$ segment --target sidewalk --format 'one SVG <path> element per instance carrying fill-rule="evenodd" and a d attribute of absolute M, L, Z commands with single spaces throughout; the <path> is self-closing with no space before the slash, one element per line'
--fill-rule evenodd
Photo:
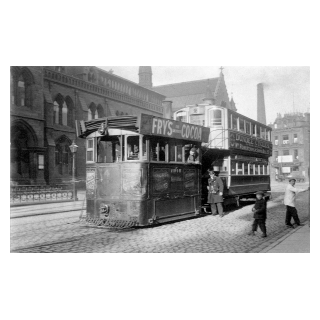
<path fill-rule="evenodd" d="M 279 239 L 259 253 L 310 253 L 310 231 L 309 220 L 304 225 L 293 230 L 288 234 Z"/>
<path fill-rule="evenodd" d="M 10 219 L 41 215 L 58 213 L 62 212 L 77 211 L 83 209 L 85 209 L 86 205 L 85 200 L 85 191 L 78 191 L 77 193 L 78 201 L 62 202 L 54 202 L 42 204 L 31 205 L 12 207 L 10 207 Z"/>

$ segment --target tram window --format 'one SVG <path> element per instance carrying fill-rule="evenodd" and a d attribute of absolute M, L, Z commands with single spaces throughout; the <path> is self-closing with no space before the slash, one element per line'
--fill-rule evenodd
<path fill-rule="evenodd" d="M 217 109 L 218 110 L 210 110 L 210 126 L 215 126 L 222 125 L 222 114 L 221 110 Z"/>
<path fill-rule="evenodd" d="M 269 141 L 270 141 L 270 130 L 267 130 L 266 133 L 266 140 Z"/>
<path fill-rule="evenodd" d="M 238 130 L 238 117 L 233 115 L 232 118 L 232 129 L 234 130 Z"/>
<path fill-rule="evenodd" d="M 251 124 L 251 123 L 246 121 L 245 124 L 246 133 L 249 134 L 251 134 L 250 130 Z"/>
<path fill-rule="evenodd" d="M 127 160 L 139 160 L 139 136 L 128 136 L 127 139 Z"/>
<path fill-rule="evenodd" d="M 253 175 L 254 173 L 254 168 L 253 164 L 249 164 L 249 175 Z"/>
<path fill-rule="evenodd" d="M 266 139 L 266 129 L 265 128 L 261 128 L 261 137 L 262 139 Z"/>
<path fill-rule="evenodd" d="M 89 162 L 93 162 L 94 160 L 94 139 L 89 139 L 87 140 L 87 144 L 86 161 Z"/>
<path fill-rule="evenodd" d="M 185 111 L 181 111 L 177 113 L 176 116 L 176 121 L 188 122 L 187 121 L 187 112 Z"/>
<path fill-rule="evenodd" d="M 235 176 L 236 172 L 236 161 L 231 161 L 231 174 L 234 174 Z"/>
<path fill-rule="evenodd" d="M 245 163 L 244 164 L 244 175 L 248 175 L 248 168 L 249 164 Z"/>
<path fill-rule="evenodd" d="M 119 140 L 116 136 L 115 139 L 107 141 L 99 141 L 97 147 L 97 162 L 100 163 L 109 163 L 118 162 L 120 159 L 120 142 Z"/>
<path fill-rule="evenodd" d="M 232 130 L 232 115 L 233 114 L 229 113 L 228 125 L 230 126 L 228 126 L 230 130 L 231 128 Z"/>
<path fill-rule="evenodd" d="M 256 135 L 256 125 L 254 124 L 252 124 L 252 129 L 251 133 L 252 135 Z"/>
<path fill-rule="evenodd" d="M 261 137 L 260 134 L 260 126 L 256 126 L 256 133 L 257 137 L 261 138 L 259 137 Z"/>
<path fill-rule="evenodd" d="M 178 144 L 177 147 L 177 162 L 182 162 L 183 158 L 182 160 L 182 154 L 183 148 L 182 150 L 183 146 L 180 144 Z"/>
<path fill-rule="evenodd" d="M 259 165 L 255 164 L 255 175 L 259 175 Z"/>
<path fill-rule="evenodd" d="M 242 162 L 238 162 L 237 165 L 237 173 L 235 174 L 239 175 L 243 175 L 243 169 L 244 163 Z"/>
<path fill-rule="evenodd" d="M 142 152 L 143 150 L 142 156 L 142 160 L 147 160 L 147 141 L 146 137 L 143 137 L 142 142 Z"/>
<path fill-rule="evenodd" d="M 271 174 L 270 173 L 269 169 L 270 170 L 269 164 L 266 165 L 267 169 L 267 175 Z"/>
<path fill-rule="evenodd" d="M 164 141 L 159 141 L 152 139 L 150 141 L 150 160 L 153 161 L 166 161 L 166 142 Z"/>
<path fill-rule="evenodd" d="M 170 141 L 169 146 L 169 161 L 171 162 L 175 162 L 176 160 L 176 146 L 174 142 L 175 141 Z"/>
<path fill-rule="evenodd" d="M 239 124 L 239 128 L 241 132 L 245 132 L 245 130 L 244 119 L 241 119 L 240 117 Z"/>

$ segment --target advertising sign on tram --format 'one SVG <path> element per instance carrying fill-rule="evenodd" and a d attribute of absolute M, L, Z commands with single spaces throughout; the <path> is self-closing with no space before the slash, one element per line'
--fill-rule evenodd
<path fill-rule="evenodd" d="M 251 136 L 230 131 L 230 140 L 229 138 L 230 149 L 237 149 L 250 152 L 262 154 L 270 156 L 272 155 L 272 143 L 268 141 L 261 140 Z"/>
<path fill-rule="evenodd" d="M 158 135 L 166 137 L 173 138 L 189 140 L 200 142 L 208 142 L 210 132 L 209 128 L 173 120 L 157 117 L 150 115 L 145 114 L 141 114 L 139 130 L 140 134 L 153 135 Z"/>

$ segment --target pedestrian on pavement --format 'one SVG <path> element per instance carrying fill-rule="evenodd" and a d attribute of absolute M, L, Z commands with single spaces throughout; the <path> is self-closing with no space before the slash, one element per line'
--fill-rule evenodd
<path fill-rule="evenodd" d="M 208 180 L 208 187 L 207 185 L 208 193 L 208 201 L 206 201 L 210 204 L 211 208 L 211 212 L 212 216 L 214 216 L 218 214 L 222 218 L 224 215 L 222 202 L 223 204 L 223 192 L 224 186 L 222 180 L 219 176 L 220 171 L 216 171 L 210 170 L 209 171 L 210 178 Z"/>
<path fill-rule="evenodd" d="M 291 219 L 292 217 L 294 221 L 297 226 L 301 226 L 300 220 L 298 216 L 297 211 L 295 207 L 295 200 L 298 193 L 307 191 L 311 188 L 303 189 L 299 189 L 294 187 L 296 182 L 296 179 L 292 178 L 290 180 L 289 178 L 289 183 L 286 188 L 284 198 L 284 205 L 286 205 L 286 216 L 285 223 L 288 228 L 294 228 L 294 225 L 291 224 Z"/>
<path fill-rule="evenodd" d="M 252 226 L 252 231 L 250 231 L 248 235 L 254 235 L 257 230 L 258 226 L 259 226 L 262 232 L 262 237 L 267 237 L 266 230 L 266 223 L 267 213 L 266 215 L 267 208 L 266 201 L 263 197 L 265 192 L 259 191 L 257 192 L 256 193 L 256 201 L 254 207 L 253 206 L 252 210 L 254 213 L 254 220 Z"/>

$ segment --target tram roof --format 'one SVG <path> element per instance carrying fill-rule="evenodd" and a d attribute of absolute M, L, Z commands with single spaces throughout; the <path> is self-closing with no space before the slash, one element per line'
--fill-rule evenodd
<path fill-rule="evenodd" d="M 209 128 L 204 127 L 170 119 L 163 118 L 152 115 L 142 114 L 139 116 L 113 116 L 96 119 L 85 121 L 76 121 L 76 132 L 78 137 L 85 138 L 95 132 L 102 136 L 108 134 L 108 129 L 118 129 L 141 134 L 186 140 L 202 142 L 208 142 L 210 132 Z"/>

